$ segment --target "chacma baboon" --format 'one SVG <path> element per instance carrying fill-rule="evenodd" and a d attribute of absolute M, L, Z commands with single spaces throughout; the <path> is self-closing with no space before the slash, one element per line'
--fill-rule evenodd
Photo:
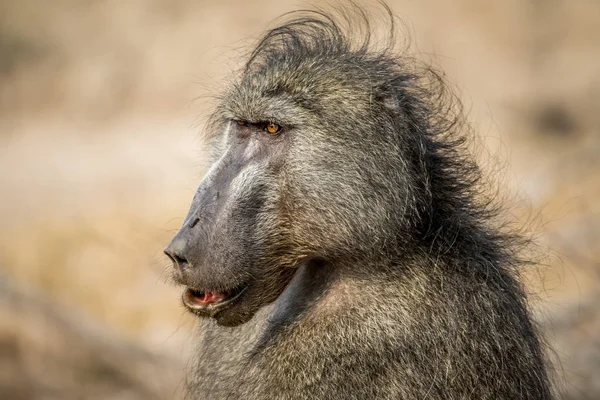
<path fill-rule="evenodd" d="M 549 399 L 552 395 L 539 338 L 527 310 L 524 290 L 515 276 L 519 262 L 515 248 L 516 238 L 495 228 L 495 209 L 482 197 L 479 170 L 465 146 L 464 123 L 453 96 L 445 91 L 441 78 L 430 69 L 417 67 L 415 61 L 394 51 L 392 45 L 375 44 L 370 34 L 356 42 L 348 32 L 357 18 L 368 27 L 368 18 L 360 10 L 335 16 L 321 11 L 307 11 L 289 16 L 287 22 L 267 32 L 253 50 L 238 79 L 223 96 L 206 129 L 215 149 L 214 162 L 198 188 L 185 222 L 165 252 L 174 260 L 174 280 L 186 286 L 183 296 L 184 307 L 201 317 L 202 338 L 189 381 L 189 397 L 217 399 Z"/>

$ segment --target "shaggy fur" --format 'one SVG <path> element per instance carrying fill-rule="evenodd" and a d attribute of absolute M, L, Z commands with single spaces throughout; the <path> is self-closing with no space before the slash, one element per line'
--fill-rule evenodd
<path fill-rule="evenodd" d="M 480 190 L 480 172 L 465 147 L 465 129 L 456 98 L 446 92 L 441 78 L 428 68 L 416 68 L 414 60 L 394 52 L 393 36 L 385 47 L 373 45 L 370 35 L 357 42 L 341 27 L 361 25 L 369 32 L 368 19 L 361 10 L 337 18 L 319 11 L 305 11 L 266 33 L 251 53 L 238 81 L 224 94 L 207 130 L 216 148 L 214 164 L 201 184 L 187 219 L 174 241 L 186 267 L 175 272 L 176 281 L 195 288 L 227 289 L 243 284 L 249 287 L 236 304 L 210 318 L 201 318 L 201 338 L 188 384 L 191 399 L 550 399 L 552 395 L 540 342 L 526 307 L 525 293 L 516 276 L 518 240 L 495 227 L 497 212 Z M 262 130 L 267 122 L 279 123 L 281 131 L 274 136 Z"/>

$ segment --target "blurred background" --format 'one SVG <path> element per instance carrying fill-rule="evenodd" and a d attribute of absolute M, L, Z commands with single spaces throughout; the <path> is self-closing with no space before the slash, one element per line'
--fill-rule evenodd
<path fill-rule="evenodd" d="M 240 55 L 281 13 L 309 6 L 301 1 L 181 0 L 0 0 L 0 399 L 180 399 L 187 357 L 192 350 L 194 321 L 178 306 L 181 289 L 169 284 L 165 270 L 169 265 L 162 251 L 182 221 L 206 165 L 205 149 L 198 135 L 212 96 L 240 65 Z M 501 167 L 498 177 L 515 202 L 515 218 L 532 229 L 543 255 L 543 264 L 526 275 L 536 314 L 558 361 L 560 384 L 569 399 L 599 399 L 600 389 L 600 2 L 593 0 L 390 0 L 390 5 L 405 23 L 403 34 L 410 35 L 414 54 L 442 68 L 465 102 L 474 128 Z"/>

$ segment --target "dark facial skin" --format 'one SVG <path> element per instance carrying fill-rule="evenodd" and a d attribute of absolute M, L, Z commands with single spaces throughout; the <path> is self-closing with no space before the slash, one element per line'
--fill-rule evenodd
<path fill-rule="evenodd" d="M 185 222 L 165 251 L 174 262 L 174 279 L 187 287 L 183 296 L 184 305 L 197 315 L 214 317 L 221 325 L 235 325 L 245 322 L 264 304 L 273 301 L 281 292 L 293 274 L 293 266 L 283 266 L 268 256 L 282 251 L 285 244 L 276 234 L 277 224 L 263 219 L 268 209 L 277 208 L 276 183 L 272 178 L 278 174 L 289 146 L 289 137 L 284 128 L 277 124 L 267 122 L 252 122 L 231 119 L 223 122 L 224 132 L 220 134 L 223 150 L 202 181 L 195 195 Z M 213 305 L 194 301 L 203 294 L 214 292 L 226 297 Z"/>

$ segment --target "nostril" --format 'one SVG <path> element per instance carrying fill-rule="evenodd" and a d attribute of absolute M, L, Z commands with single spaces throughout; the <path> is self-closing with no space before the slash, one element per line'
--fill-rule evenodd
<path fill-rule="evenodd" d="M 172 255 L 171 257 L 171 254 L 166 250 L 164 250 L 164 254 L 174 263 L 176 263 L 176 261 Z"/>
<path fill-rule="evenodd" d="M 174 252 L 165 249 L 164 253 L 166 254 L 176 267 L 178 267 L 181 269 L 187 268 L 188 267 L 188 263 L 186 259 L 185 258 L 178 255 Z"/>
<path fill-rule="evenodd" d="M 182 268 L 186 267 L 187 265 L 188 264 L 186 259 L 175 254 L 173 257 L 173 258 L 178 265 Z"/>
<path fill-rule="evenodd" d="M 187 247 L 187 239 L 178 234 L 171 242 L 164 251 L 166 255 L 170 258 L 176 268 L 182 269 L 187 268 L 189 264 L 185 256 Z"/>

